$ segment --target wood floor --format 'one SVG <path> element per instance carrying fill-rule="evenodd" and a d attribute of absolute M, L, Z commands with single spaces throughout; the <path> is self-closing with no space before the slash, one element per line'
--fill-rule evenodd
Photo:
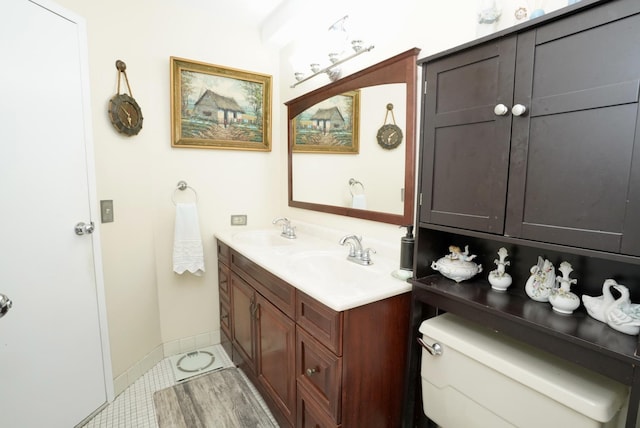
<path fill-rule="evenodd" d="M 154 402 L 158 420 L 159 428 L 204 428 L 208 427 L 225 428 L 243 428 L 247 427 L 264 428 L 276 428 L 267 415 L 237 368 L 228 368 L 199 376 L 158 392 L 154 393 Z"/>

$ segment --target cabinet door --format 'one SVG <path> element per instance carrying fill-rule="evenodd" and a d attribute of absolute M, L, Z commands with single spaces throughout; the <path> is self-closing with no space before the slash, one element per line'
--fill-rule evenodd
<path fill-rule="evenodd" d="M 257 322 L 257 357 L 258 377 L 259 381 L 291 424 L 295 424 L 296 393 L 295 382 L 295 323 L 282 312 L 259 294 L 255 294 L 258 307 L 256 314 Z"/>
<path fill-rule="evenodd" d="M 510 110 L 513 97 L 513 76 L 515 64 L 516 40 L 514 36 L 427 63 L 425 70 L 426 90 L 423 117 L 422 175 L 421 180 L 422 204 L 420 210 L 420 221 L 499 234 L 503 233 L 507 181 L 508 175 L 511 117 L 509 113 L 498 115 L 494 112 L 496 105 L 501 104 Z"/>
<path fill-rule="evenodd" d="M 232 327 L 231 331 L 234 348 L 250 370 L 255 373 L 256 368 L 255 361 L 255 341 L 254 343 L 255 331 L 254 314 L 257 309 L 256 294 L 254 290 L 240 278 L 232 272 L 230 276 L 231 304 Z M 236 352 L 233 353 L 235 358 Z"/>
<path fill-rule="evenodd" d="M 638 136 L 638 97 L 640 85 L 640 57 L 637 52 L 640 41 L 640 4 L 635 0 L 608 3 L 564 20 L 548 24 L 519 36 L 514 102 L 527 106 L 529 114 L 513 118 L 513 130 L 507 219 L 505 234 L 522 238 L 599 250 L 640 254 L 640 234 L 636 225 L 639 211 L 640 144 L 633 148 Z"/>

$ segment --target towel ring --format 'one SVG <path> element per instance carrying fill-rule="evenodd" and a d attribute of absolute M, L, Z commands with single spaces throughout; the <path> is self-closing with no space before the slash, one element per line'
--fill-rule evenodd
<path fill-rule="evenodd" d="M 361 193 L 359 194 L 364 194 L 365 191 L 364 186 L 361 182 L 358 181 L 353 178 L 350 178 L 349 182 L 350 190 L 351 195 L 354 196 L 354 187 L 358 186 L 358 184 L 361 188 Z"/>
<path fill-rule="evenodd" d="M 187 189 L 189 189 L 194 193 L 195 197 L 195 201 L 197 204 L 198 200 L 198 195 L 194 188 L 188 185 L 185 181 L 182 180 L 177 183 L 177 186 L 172 195 L 172 201 L 175 206 L 176 204 L 175 197 L 177 189 L 178 190 L 183 191 Z"/>

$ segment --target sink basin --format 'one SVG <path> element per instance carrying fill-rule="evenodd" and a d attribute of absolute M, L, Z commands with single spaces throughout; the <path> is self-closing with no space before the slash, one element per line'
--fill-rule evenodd
<path fill-rule="evenodd" d="M 390 273 L 394 268 L 391 264 L 383 260 L 377 260 L 374 253 L 373 258 L 374 264 L 366 266 L 361 265 L 347 260 L 347 254 L 343 251 L 308 251 L 292 255 L 288 259 L 288 268 L 297 275 L 306 275 L 310 280 L 323 282 L 352 284 L 375 281 L 382 277 L 388 277 Z"/>
<path fill-rule="evenodd" d="M 252 230 L 248 231 L 239 232 L 233 235 L 233 240 L 239 244 L 256 246 L 259 247 L 275 247 L 292 245 L 297 240 L 293 239 L 289 239 L 281 236 L 279 230 Z"/>

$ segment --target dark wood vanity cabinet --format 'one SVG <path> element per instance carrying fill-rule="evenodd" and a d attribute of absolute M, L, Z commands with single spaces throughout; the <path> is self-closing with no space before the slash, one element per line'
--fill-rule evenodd
<path fill-rule="evenodd" d="M 241 367 L 259 388 L 270 407 L 278 409 L 274 413 L 282 425 L 294 427 L 295 421 L 296 392 L 294 371 L 295 365 L 295 323 L 292 317 L 295 299 L 294 288 L 265 271 L 240 254 L 231 249 L 230 253 L 231 265 L 231 296 L 233 336 L 234 362 Z M 279 296 L 273 300 L 283 300 L 288 303 L 288 314 L 274 305 L 272 300 L 265 298 L 266 295 Z"/>
<path fill-rule="evenodd" d="M 379 428 L 398 427 L 401 423 L 404 362 L 407 356 L 406 337 L 409 325 L 410 294 L 406 293 L 343 311 L 335 311 L 280 279 L 218 240 L 220 302 L 222 341 L 229 340 L 232 349 L 225 348 L 237 366 L 241 367 L 256 386 L 282 427 L 347 428 Z"/>
<path fill-rule="evenodd" d="M 640 255 L 640 141 L 638 107 L 640 83 L 640 56 L 636 53 L 640 40 L 640 3 L 635 0 L 592 2 L 578 12 L 493 38 L 488 41 L 421 60 L 427 93 L 424 98 L 420 222 L 623 254 Z"/>

